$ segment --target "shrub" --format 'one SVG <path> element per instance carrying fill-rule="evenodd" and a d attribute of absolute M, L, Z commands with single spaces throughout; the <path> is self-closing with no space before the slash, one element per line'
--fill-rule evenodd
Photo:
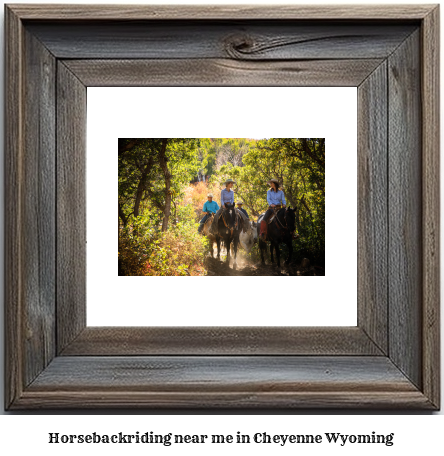
<path fill-rule="evenodd" d="M 185 196 L 182 202 L 182 207 L 189 206 L 193 210 L 195 219 L 201 217 L 202 209 L 204 204 L 207 200 L 207 194 L 210 193 L 206 183 L 202 182 L 197 182 L 199 183 L 189 185 L 185 190 Z"/>
<path fill-rule="evenodd" d="M 167 232 L 161 233 L 160 238 L 153 242 L 154 246 L 145 270 L 145 275 L 158 276 L 198 276 L 206 274 L 203 263 L 207 248 L 207 239 L 197 233 L 198 224 L 194 222 L 182 222 L 180 221 Z"/>
<path fill-rule="evenodd" d="M 161 232 L 159 225 L 160 221 L 155 212 L 150 213 L 148 207 L 144 214 L 136 219 L 132 218 L 127 227 L 121 229 L 119 236 L 119 275 L 140 276 L 189 276 L 205 275 L 204 260 L 208 247 L 207 238 L 197 233 L 198 224 L 193 204 L 182 205 L 176 207 L 175 221 L 170 216 L 170 223 L 167 232 Z M 195 201 L 195 206 L 202 197 L 205 202 L 207 192 L 205 183 L 199 183 L 187 192 L 185 197 Z M 199 201 L 201 207 L 204 203 Z"/>
<path fill-rule="evenodd" d="M 153 247 L 154 236 L 154 232 L 151 230 L 136 229 L 132 227 L 128 226 L 120 230 L 118 246 L 119 275 L 128 276 L 141 276 L 146 275 L 146 265 Z M 141 231 L 143 231 L 143 235 L 141 235 Z"/>

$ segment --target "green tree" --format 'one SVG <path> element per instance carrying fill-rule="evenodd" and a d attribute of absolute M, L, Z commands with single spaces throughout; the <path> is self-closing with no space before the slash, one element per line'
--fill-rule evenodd
<path fill-rule="evenodd" d="M 307 249 L 319 255 L 323 254 L 325 239 L 325 140 L 317 138 L 269 138 L 250 144 L 249 151 L 242 156 L 242 166 L 237 166 L 227 163 L 220 167 L 212 177 L 211 185 L 219 184 L 229 177 L 236 180 L 236 184 L 233 189 L 237 199 L 243 200 L 245 207 L 253 216 L 257 217 L 267 209 L 268 205 L 266 198 L 268 188 L 267 181 L 271 178 L 277 178 L 280 182 L 286 198 L 287 205 L 296 208 L 296 218 L 298 231 L 302 237 L 301 241 Z"/>
<path fill-rule="evenodd" d="M 162 231 L 167 230 L 172 207 L 180 196 L 184 185 L 195 175 L 200 166 L 198 160 L 198 150 L 199 140 L 180 138 L 169 139 L 165 138 L 155 139 L 145 139 L 130 138 L 126 139 L 119 139 L 119 217 L 125 227 L 131 216 L 135 218 L 139 217 L 142 202 L 148 203 L 144 205 L 156 209 L 163 214 Z"/>

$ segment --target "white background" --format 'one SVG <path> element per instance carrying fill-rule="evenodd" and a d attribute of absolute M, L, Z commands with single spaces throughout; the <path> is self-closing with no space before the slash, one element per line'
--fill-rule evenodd
<path fill-rule="evenodd" d="M 292 411 L 276 416 L 257 411 L 258 416 L 221 415 L 217 416 L 196 415 L 190 416 L 179 416 L 175 413 L 157 416 L 154 412 L 144 411 L 139 414 L 132 412 L 132 416 L 121 416 L 116 414 L 109 416 L 78 416 L 74 413 L 62 416 L 27 416 L 5 413 L 0 419 L 0 450 L 6 453 L 58 454 L 62 452 L 75 455 L 79 454 L 79 446 L 52 447 L 47 444 L 47 432 L 94 432 L 124 430 L 151 430 L 181 433 L 226 433 L 251 430 L 255 432 L 284 433 L 297 432 L 310 433 L 333 432 L 353 433 L 359 431 L 395 432 L 398 438 L 394 447 L 377 447 L 377 451 L 404 456 L 408 454 L 441 454 L 443 449 L 442 432 L 444 423 L 443 412 L 426 416 L 420 413 L 407 416 L 400 416 L 394 412 L 387 414 L 355 413 L 355 417 L 345 414 L 317 416 L 318 411 L 312 412 L 315 416 L 297 411 Z M 248 452 L 243 448 L 223 446 L 217 449 L 206 446 L 199 450 L 193 445 L 192 452 L 208 452 L 210 448 L 214 454 L 226 454 L 227 450 L 232 454 L 251 454 L 270 454 L 270 447 L 251 447 Z M 169 447 L 152 450 L 144 448 L 134 449 L 127 446 L 123 451 L 130 454 L 163 454 L 175 451 L 187 454 L 191 450 L 185 450 L 181 447 Z M 305 447 L 273 447 L 273 452 L 284 451 L 288 454 L 325 454 L 326 447 L 309 448 Z M 356 447 L 345 447 L 330 449 L 331 454 L 356 454 Z M 3 404 L 3 350 L 0 350 L 0 400 Z M 375 454 L 375 448 L 371 446 L 359 447 L 360 454 L 371 455 Z M 107 453 L 122 454 L 122 447 L 106 447 Z M 95 447 L 80 447 L 83 453 L 98 453 Z M 3 227 L 3 186 L 0 186 L 1 218 Z M 430 3 L 428 2 L 402 0 L 394 3 Z M 0 344 L 4 340 L 3 324 L 0 324 Z M 336 3 L 324 0 L 310 2 L 319 4 Z M 264 2 L 243 0 L 243 3 L 259 4 Z M 1 288 L 3 288 L 4 271 L 0 274 Z M 195 0 L 189 3 L 214 3 L 209 0 L 201 2 Z M 0 248 L 3 253 L 3 237 L 0 237 Z M 151 3 L 169 3 L 164 1 L 151 0 Z M 239 1 L 232 2 L 220 0 L 219 3 L 239 3 Z M 367 0 L 366 3 L 382 3 L 379 1 Z M 341 4 L 358 2 L 341 0 Z M 0 319 L 3 323 L 3 311 L 0 311 Z M 3 137 L 3 123 L 0 123 L 1 133 Z M 98 0 L 93 3 L 111 3 Z M 296 3 L 283 0 L 279 3 Z M 444 328 L 442 311 L 441 328 Z M 0 159 L 0 167 L 3 167 L 3 159 Z M 441 351 L 441 357 L 444 352 L 444 346 Z M 1 77 L 3 83 L 3 71 Z"/>
<path fill-rule="evenodd" d="M 357 126 L 357 89 L 353 87 L 326 88 L 254 87 L 213 87 L 97 88 L 88 88 L 87 169 L 87 321 L 90 326 L 357 326 L 357 167 L 356 138 Z M 117 196 L 117 141 L 119 137 L 209 137 L 248 138 L 317 137 L 326 138 L 326 277 L 117 277 L 117 260 L 116 204 Z M 204 296 L 204 290 L 227 290 L 235 299 L 227 300 L 227 293 L 214 292 L 209 302 Z M 210 115 L 205 107 L 208 99 L 215 108 Z M 286 294 L 284 299 L 276 299 L 277 288 Z M 166 102 L 167 98 L 174 101 L 174 109 Z"/>

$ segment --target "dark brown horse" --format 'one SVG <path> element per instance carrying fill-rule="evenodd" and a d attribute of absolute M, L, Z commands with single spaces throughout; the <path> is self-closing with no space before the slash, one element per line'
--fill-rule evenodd
<path fill-rule="evenodd" d="M 286 244 L 289 252 L 288 257 L 285 262 L 285 264 L 289 264 L 291 260 L 293 251 L 292 246 L 292 241 L 295 228 L 295 213 L 296 209 L 292 209 L 289 207 L 280 209 L 268 226 L 267 233 L 267 241 L 270 242 L 270 249 L 271 263 L 274 263 L 273 248 L 276 252 L 277 266 L 280 267 L 280 253 L 279 246 L 282 242 Z M 262 263 L 265 265 L 264 252 L 268 244 L 258 237 Z M 260 231 L 260 223 L 265 214 L 263 214 L 258 218 L 257 231 L 259 237 Z"/>
<path fill-rule="evenodd" d="M 227 250 L 227 264 L 230 260 L 230 246 L 232 242 L 234 246 L 234 261 L 233 268 L 237 269 L 237 264 L 236 260 L 237 256 L 237 251 L 239 243 L 239 235 L 242 230 L 248 228 L 243 226 L 245 222 L 243 218 L 236 209 L 234 204 L 232 205 L 227 205 L 224 212 L 219 217 L 217 224 L 216 243 L 217 241 L 217 258 L 220 258 L 221 241 L 223 241 Z"/>

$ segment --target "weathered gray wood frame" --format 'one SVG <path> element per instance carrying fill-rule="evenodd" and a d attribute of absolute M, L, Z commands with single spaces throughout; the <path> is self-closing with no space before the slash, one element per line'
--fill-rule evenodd
<path fill-rule="evenodd" d="M 85 407 L 210 407 L 411 408 L 438 409 L 440 405 L 439 375 L 439 11 L 437 5 L 316 7 L 185 7 L 53 5 L 8 5 L 5 11 L 6 33 L 6 409 Z M 346 85 L 358 87 L 358 327 L 345 328 L 94 328 L 85 326 L 85 189 L 86 87 L 101 85 L 274 85 L 295 86 Z"/>

